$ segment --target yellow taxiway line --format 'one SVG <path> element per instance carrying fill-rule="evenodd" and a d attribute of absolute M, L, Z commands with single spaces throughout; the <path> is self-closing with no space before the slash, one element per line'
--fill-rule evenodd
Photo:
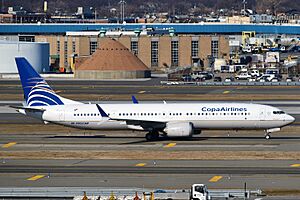
<path fill-rule="evenodd" d="M 300 164 L 293 164 L 291 165 L 289 166 L 291 167 L 300 167 Z"/>
<path fill-rule="evenodd" d="M 222 180 L 222 176 L 216 176 L 212 177 L 209 181 L 210 182 L 218 182 L 221 178 Z"/>
<path fill-rule="evenodd" d="M 141 167 L 142 167 L 146 165 L 146 163 L 139 163 L 134 166 Z"/>
<path fill-rule="evenodd" d="M 176 146 L 176 143 L 170 143 L 166 145 L 165 144 L 164 148 L 168 148 Z"/>
<path fill-rule="evenodd" d="M 2 145 L 2 148 L 8 148 L 13 146 L 17 144 L 17 142 L 12 142 Z"/>
<path fill-rule="evenodd" d="M 44 175 L 36 175 L 34 176 L 33 176 L 27 179 L 27 180 L 31 181 L 35 181 L 44 177 L 46 176 Z"/>

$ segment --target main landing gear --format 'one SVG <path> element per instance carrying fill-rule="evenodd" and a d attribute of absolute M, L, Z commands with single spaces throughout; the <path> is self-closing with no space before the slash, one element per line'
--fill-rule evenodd
<path fill-rule="evenodd" d="M 146 140 L 149 141 L 153 141 L 158 139 L 159 137 L 159 132 L 157 131 L 152 131 L 148 133 L 145 135 Z"/>

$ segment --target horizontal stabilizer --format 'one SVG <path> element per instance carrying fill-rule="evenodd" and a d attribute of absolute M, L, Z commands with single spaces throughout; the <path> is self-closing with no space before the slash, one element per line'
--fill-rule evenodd
<path fill-rule="evenodd" d="M 18 109 L 22 109 L 27 111 L 38 112 L 36 111 L 42 112 L 46 110 L 42 108 L 25 107 L 21 106 L 10 106 L 11 108 Z"/>

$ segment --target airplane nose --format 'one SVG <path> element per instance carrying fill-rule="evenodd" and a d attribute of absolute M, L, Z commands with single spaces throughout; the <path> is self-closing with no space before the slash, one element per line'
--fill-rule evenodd
<path fill-rule="evenodd" d="M 291 123 L 295 121 L 295 118 L 293 116 L 289 115 L 286 116 L 286 121 L 289 121 L 287 122 Z"/>

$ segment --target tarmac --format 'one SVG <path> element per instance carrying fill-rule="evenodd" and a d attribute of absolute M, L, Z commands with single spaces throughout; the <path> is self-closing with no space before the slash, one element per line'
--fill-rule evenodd
<path fill-rule="evenodd" d="M 300 134 L 299 130 L 300 116 L 300 101 L 288 100 L 289 95 L 300 95 L 300 87 L 276 87 L 272 88 L 238 87 L 161 87 L 157 78 L 156 82 L 147 81 L 135 82 L 120 82 L 56 81 L 47 81 L 54 84 L 54 89 L 62 95 L 67 94 L 85 96 L 89 94 L 103 95 L 108 94 L 125 94 L 130 101 L 130 95 L 135 94 L 173 94 L 179 96 L 183 94 L 211 95 L 216 94 L 225 95 L 229 93 L 237 96 L 254 94 L 283 96 L 288 99 L 283 101 L 267 100 L 261 100 L 261 103 L 277 106 L 294 116 L 297 120 L 294 124 L 285 128 L 281 132 L 273 133 L 271 140 L 265 140 L 263 131 L 206 131 L 190 139 L 174 138 L 176 139 L 163 138 L 154 142 L 147 142 L 144 138 L 144 133 L 128 131 L 89 131 L 79 130 L 53 125 L 45 125 L 39 121 L 17 113 L 5 105 L 20 105 L 20 98 L 0 98 L 0 187 L 136 187 L 173 189 L 188 188 L 194 183 L 205 183 L 210 188 L 223 189 L 242 189 L 246 182 L 249 189 L 261 189 L 268 192 L 277 191 L 287 192 L 287 196 L 261 198 L 265 199 L 299 199 L 299 196 L 292 197 L 288 195 L 294 194 L 299 195 L 300 175 Z M 0 93 L 4 95 L 23 95 L 19 81 L 12 81 L 0 81 Z M 18 157 L 21 153 L 28 153 L 28 158 Z M 224 157 L 210 157 L 214 153 L 218 153 Z M 188 155 L 195 159 L 183 158 L 181 154 Z M 50 157 L 33 157 L 36 155 L 45 155 Z M 172 155 L 172 158 L 164 159 L 165 155 Z M 71 157 L 64 157 L 65 153 L 70 153 Z M 110 155 L 111 159 L 106 157 L 101 155 Z M 136 157 L 125 157 L 129 154 Z M 98 155 L 97 159 L 92 157 Z M 140 155 L 136 153 L 144 152 Z M 234 156 L 230 157 L 233 152 Z"/>

